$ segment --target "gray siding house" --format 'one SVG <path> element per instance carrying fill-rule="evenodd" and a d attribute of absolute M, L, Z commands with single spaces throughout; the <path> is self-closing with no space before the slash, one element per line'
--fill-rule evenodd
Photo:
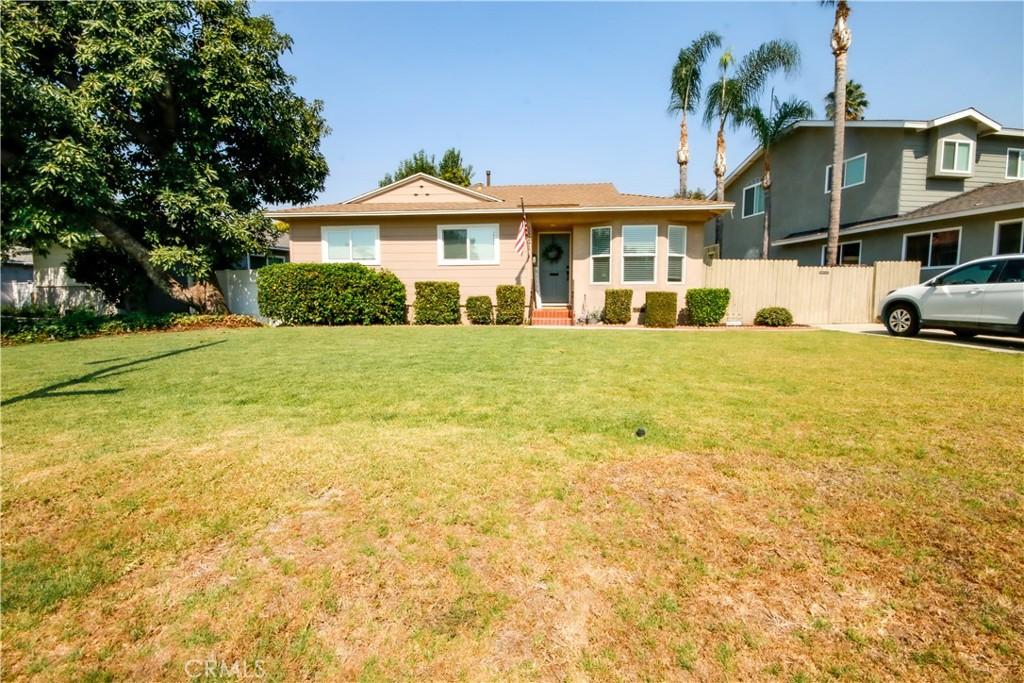
<path fill-rule="evenodd" d="M 841 216 L 840 259 L 843 264 L 871 264 L 876 260 L 921 260 L 923 279 L 955 264 L 1011 248 L 1024 212 L 1024 130 L 1006 128 L 972 108 L 928 121 L 848 121 L 846 130 L 843 198 Z M 832 146 L 832 121 L 806 121 L 799 124 L 772 152 L 771 234 L 770 258 L 794 258 L 804 265 L 822 265 L 828 218 Z M 760 148 L 747 157 L 726 180 L 726 199 L 736 203 L 732 215 L 725 215 L 719 254 L 723 258 L 760 258 L 765 204 L 760 184 L 763 161 Z M 714 244 L 713 223 L 705 229 L 705 244 Z M 1006 185 L 1000 192 L 975 192 L 993 185 Z M 927 251 L 919 247 L 927 241 Z"/>

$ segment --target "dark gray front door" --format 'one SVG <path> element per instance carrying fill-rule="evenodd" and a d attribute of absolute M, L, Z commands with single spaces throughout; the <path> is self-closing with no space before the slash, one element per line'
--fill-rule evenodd
<path fill-rule="evenodd" d="M 542 305 L 557 304 L 567 305 L 569 301 L 569 271 L 570 267 L 569 240 L 569 234 L 563 234 L 541 233 L 539 237 L 538 261 L 539 283 Z"/>

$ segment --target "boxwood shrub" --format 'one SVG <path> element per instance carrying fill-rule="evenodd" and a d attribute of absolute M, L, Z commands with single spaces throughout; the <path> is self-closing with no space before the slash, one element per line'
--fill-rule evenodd
<path fill-rule="evenodd" d="M 645 308 L 645 327 L 671 328 L 676 326 L 678 309 L 677 307 L 678 297 L 676 292 L 647 291 L 646 295 Z"/>
<path fill-rule="evenodd" d="M 414 303 L 415 315 L 415 323 L 422 325 L 452 325 L 461 323 L 459 286 L 458 282 L 440 281 L 421 281 L 415 283 L 416 298 Z"/>
<path fill-rule="evenodd" d="M 725 315 L 730 299 L 730 291 L 725 288 L 693 288 L 687 290 L 685 298 L 688 315 L 690 323 L 699 326 L 717 325 Z"/>
<path fill-rule="evenodd" d="M 793 325 L 793 315 L 789 310 L 783 307 L 767 307 L 759 310 L 756 314 L 754 320 L 755 325 L 775 327 L 784 327 Z"/>
<path fill-rule="evenodd" d="M 493 310 L 492 301 L 488 295 L 467 297 L 466 306 L 467 317 L 472 324 L 477 324 L 488 325 L 493 323 Z"/>
<path fill-rule="evenodd" d="M 525 287 L 518 285 L 498 285 L 496 289 L 497 310 L 496 317 L 496 323 L 502 325 L 522 325 L 524 321 L 524 314 L 526 303 Z"/>
<path fill-rule="evenodd" d="M 632 303 L 633 289 L 607 289 L 605 292 L 605 303 L 602 315 L 603 321 L 608 324 L 626 324 L 630 322 L 632 317 Z"/>
<path fill-rule="evenodd" d="M 406 294 L 404 284 L 390 271 L 377 271 L 360 264 L 286 263 L 270 265 L 260 269 L 257 276 L 257 299 L 261 314 L 289 325 L 338 325 L 401 324 L 405 322 Z"/>

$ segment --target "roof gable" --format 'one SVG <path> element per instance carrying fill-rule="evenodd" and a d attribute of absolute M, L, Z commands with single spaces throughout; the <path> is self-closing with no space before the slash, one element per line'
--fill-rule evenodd
<path fill-rule="evenodd" d="M 460 203 L 475 204 L 499 202 L 498 198 L 448 182 L 425 173 L 421 172 L 345 201 L 343 204 L 407 204 L 438 203 Z"/>

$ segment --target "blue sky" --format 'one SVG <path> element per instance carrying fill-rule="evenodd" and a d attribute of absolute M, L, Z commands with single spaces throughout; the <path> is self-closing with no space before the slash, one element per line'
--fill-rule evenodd
<path fill-rule="evenodd" d="M 323 99 L 332 133 L 323 146 L 331 171 L 321 202 L 340 201 L 370 189 L 401 160 L 422 147 L 439 156 L 450 145 L 460 148 L 481 182 L 488 167 L 496 184 L 612 181 L 624 192 L 671 195 L 678 183 L 674 158 L 679 121 L 666 114 L 668 77 L 678 51 L 703 30 L 717 30 L 738 57 L 767 39 L 793 39 L 802 50 L 803 66 L 798 76 L 773 82 L 777 95 L 806 98 L 822 118 L 824 94 L 832 88 L 833 59 L 827 43 L 833 15 L 815 2 L 598 4 L 590 3 L 388 3 L 256 2 L 252 11 L 273 17 L 279 29 L 294 37 L 294 49 L 282 59 L 302 96 Z M 849 60 L 850 76 L 863 84 L 870 101 L 868 118 L 934 118 L 972 105 L 1009 127 L 1024 127 L 1024 3 L 911 3 L 855 2 L 851 19 L 854 41 Z M 713 134 L 697 125 L 691 127 L 690 187 L 713 188 Z M 728 135 L 729 167 L 737 165 L 754 147 L 743 130 Z"/>

